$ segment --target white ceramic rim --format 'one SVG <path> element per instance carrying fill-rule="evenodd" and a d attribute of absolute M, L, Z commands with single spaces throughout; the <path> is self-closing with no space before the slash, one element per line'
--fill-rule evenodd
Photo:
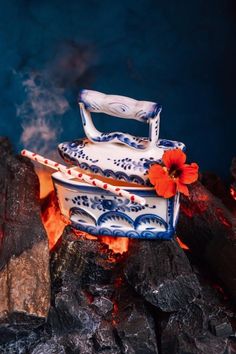
<path fill-rule="evenodd" d="M 96 189 L 102 189 L 97 186 L 94 186 L 89 184 L 85 182 L 72 180 L 73 177 L 72 176 L 68 177 L 64 175 L 64 173 L 58 171 L 52 174 L 52 178 L 59 181 L 69 184 L 72 186 L 81 186 L 90 187 Z M 125 190 L 129 190 L 133 191 L 134 190 L 147 191 L 151 191 L 155 190 L 153 187 L 141 186 L 137 184 L 137 188 L 136 186 L 122 186 L 118 185 L 117 187 L 121 187 L 120 188 Z M 112 185 L 115 186 L 117 185 Z"/>

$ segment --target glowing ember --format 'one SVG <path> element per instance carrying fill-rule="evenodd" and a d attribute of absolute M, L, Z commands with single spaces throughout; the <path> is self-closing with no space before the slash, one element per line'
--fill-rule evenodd
<path fill-rule="evenodd" d="M 97 237 L 81 231 L 77 230 L 74 229 L 73 231 L 76 236 L 81 237 L 85 237 L 87 239 L 93 240 L 97 240 Z"/>
<path fill-rule="evenodd" d="M 114 253 L 119 253 L 121 254 L 128 251 L 129 239 L 127 238 L 118 237 L 114 237 L 102 236 L 100 238 L 102 242 L 108 245 L 109 249 L 113 250 Z"/>
<path fill-rule="evenodd" d="M 236 200 L 236 191 L 233 187 L 233 185 L 230 189 L 230 193 L 234 200 Z"/>
<path fill-rule="evenodd" d="M 74 233 L 79 237 L 83 236 L 84 237 L 88 239 L 95 240 L 99 240 L 107 245 L 108 245 L 109 249 L 113 251 L 115 253 L 119 253 L 121 254 L 128 251 L 129 240 L 128 238 L 101 236 L 97 237 L 81 231 L 74 230 Z"/>
<path fill-rule="evenodd" d="M 52 191 L 47 197 L 45 202 L 46 206 L 42 208 L 42 220 L 48 236 L 49 242 L 49 247 L 51 250 L 62 234 L 65 227 L 68 223 L 65 219 L 61 214 L 60 211 L 54 191 Z"/>
<path fill-rule="evenodd" d="M 36 172 L 38 176 L 40 183 L 40 198 L 42 202 L 42 220 L 48 236 L 49 242 L 49 247 L 51 250 L 60 237 L 63 232 L 64 228 L 68 223 L 61 215 L 57 201 L 54 190 L 50 172 L 44 169 L 37 169 Z"/>
<path fill-rule="evenodd" d="M 215 212 L 218 218 L 223 225 L 227 227 L 232 228 L 232 224 L 224 215 L 223 211 L 219 208 L 215 208 Z"/>
<path fill-rule="evenodd" d="M 179 237 L 176 237 L 176 239 L 180 247 L 185 250 L 189 250 L 189 247 L 180 240 Z"/>

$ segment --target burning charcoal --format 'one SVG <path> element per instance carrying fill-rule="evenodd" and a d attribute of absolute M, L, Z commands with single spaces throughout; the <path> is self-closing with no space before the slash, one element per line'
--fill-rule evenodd
<path fill-rule="evenodd" d="M 140 295 L 144 297 L 149 302 L 163 311 L 169 312 L 178 310 L 190 303 L 197 297 L 200 291 L 198 280 L 196 276 L 193 272 L 186 256 L 175 240 L 169 241 L 144 241 L 134 240 L 129 250 L 127 262 L 124 269 L 125 275 L 128 281 Z"/>
<path fill-rule="evenodd" d="M 65 336 L 60 339 L 60 343 L 64 343 L 64 347 L 67 349 L 66 353 L 77 353 L 94 354 L 94 347 L 92 338 L 88 337 L 87 334 L 83 334 L 82 335 L 80 331 L 72 331 Z"/>
<path fill-rule="evenodd" d="M 235 216 L 236 214 L 236 202 L 232 197 L 232 196 L 230 192 L 230 188 L 223 181 L 220 177 L 215 174 L 211 172 L 204 172 L 206 173 L 202 173 L 201 182 L 213 195 L 220 199 L 227 209 L 228 208 Z"/>
<path fill-rule="evenodd" d="M 181 209 L 178 226 L 178 234 L 180 238 L 190 249 L 192 254 L 198 259 L 202 265 L 204 261 L 220 280 L 236 303 L 236 279 L 235 275 L 236 263 L 236 246 L 235 219 L 218 198 L 212 195 L 199 181 L 190 187 L 190 198 L 182 197 Z"/>
<path fill-rule="evenodd" d="M 188 353 L 195 354 L 224 354 L 227 344 L 227 339 L 223 338 L 219 338 L 211 334 L 208 330 L 208 315 L 204 306 L 205 305 L 197 301 L 191 304 L 186 308 L 181 310 L 176 313 L 171 314 L 167 322 L 163 324 L 161 344 L 163 354 L 175 353 L 176 354 Z"/>
<path fill-rule="evenodd" d="M 47 236 L 41 221 L 41 217 L 39 199 L 39 183 L 32 164 L 24 158 L 14 156 L 11 151 L 11 147 L 7 139 L 0 138 L 0 212 L 0 284 L 1 288 L 0 297 L 0 329 L 11 337 L 10 325 L 14 326 L 21 323 L 23 329 L 27 328 L 30 329 L 44 322 L 49 310 L 50 300 L 49 254 Z"/>
<path fill-rule="evenodd" d="M 90 284 L 88 288 L 90 294 L 94 296 L 102 296 L 106 297 L 111 298 L 114 292 L 114 285 L 106 285 Z"/>
<path fill-rule="evenodd" d="M 99 242 L 90 240 L 76 236 L 68 226 L 63 234 L 61 244 L 57 246 L 52 256 L 51 268 L 53 284 L 53 301 L 54 305 L 51 309 L 49 319 L 55 333 L 61 333 L 75 331 L 90 338 L 94 335 L 101 322 L 108 317 L 114 307 L 111 299 L 104 297 L 95 297 L 88 292 L 89 286 L 96 283 L 99 287 L 111 285 L 116 274 L 116 263 L 109 260 L 110 255 L 110 251 Z"/>
<path fill-rule="evenodd" d="M 160 332 L 161 330 L 161 342 L 162 352 L 167 354 L 171 352 L 176 353 L 194 353 L 198 354 L 213 353 L 225 353 L 225 349 L 228 344 L 229 339 L 228 337 L 233 334 L 229 319 L 233 316 L 232 307 L 228 301 L 222 297 L 221 293 L 210 285 L 202 275 L 197 271 L 200 284 L 200 294 L 192 303 L 187 305 L 186 308 L 172 314 L 168 317 L 162 317 L 159 312 L 156 319 Z M 197 270 L 197 266 L 193 267 Z"/>
<path fill-rule="evenodd" d="M 220 337 L 227 337 L 233 334 L 232 326 L 227 318 L 223 319 L 225 320 L 219 319 L 214 319 L 210 320 L 209 327 L 211 331 L 215 336 Z"/>
<path fill-rule="evenodd" d="M 121 257 L 117 257 L 108 247 L 98 241 L 90 240 L 76 236 L 68 226 L 64 232 L 61 242 L 56 246 L 55 251 L 52 255 L 51 269 L 53 284 L 53 306 L 50 312 L 49 321 L 53 329 L 53 333 L 65 339 L 59 342 L 68 348 L 68 336 L 64 336 L 73 333 L 70 341 L 77 340 L 80 352 L 93 353 L 97 352 L 118 354 L 123 353 L 157 353 L 156 339 L 154 321 L 146 306 L 143 299 L 137 299 L 137 295 L 128 287 L 123 276 L 121 264 Z M 85 347 L 91 348 L 91 344 L 94 351 L 85 351 Z M 76 332 L 77 339 L 73 339 Z"/>
<path fill-rule="evenodd" d="M 103 297 L 98 297 L 100 298 L 95 298 L 95 299 L 91 304 L 91 306 L 95 309 L 96 313 L 97 313 L 105 318 L 109 317 L 109 315 L 111 315 L 113 308 L 113 302 L 107 298 Z"/>
<path fill-rule="evenodd" d="M 45 343 L 41 343 L 37 345 L 31 353 L 32 354 L 65 354 L 67 353 L 65 349 L 62 345 L 57 342 L 58 341 L 57 338 L 52 338 Z"/>
<path fill-rule="evenodd" d="M 8 334 L 6 337 L 6 331 L 0 329 L 0 354 L 27 354 L 31 353 L 32 348 L 34 348 L 39 342 L 41 337 L 43 336 L 45 342 L 47 340 L 48 336 L 42 327 L 30 331 L 28 330 L 22 330 L 21 326 L 10 326 Z M 11 336 L 9 334 L 11 330 Z"/>
<path fill-rule="evenodd" d="M 115 326 L 121 349 L 123 354 L 157 354 L 158 352 L 154 321 L 146 305 L 142 299 L 137 297 L 137 295 L 127 285 L 118 289 L 116 298 L 117 310 L 114 319 L 116 324 Z"/>
<path fill-rule="evenodd" d="M 95 345 L 95 349 L 100 352 L 104 353 L 105 349 L 109 353 L 110 350 L 110 353 L 119 354 L 120 350 L 115 340 L 113 329 L 110 323 L 103 321 L 98 328 L 95 334 L 94 339 Z"/>
<path fill-rule="evenodd" d="M 109 258 L 112 252 L 108 251 L 108 247 L 97 241 L 87 239 L 83 237 L 77 237 L 68 226 L 62 236 L 62 241 L 55 250 L 56 251 L 52 254 L 51 271 L 52 277 L 54 282 L 57 282 L 59 279 L 68 282 L 67 276 L 72 277 L 75 282 L 75 285 L 87 290 L 90 287 L 96 285 L 96 287 L 110 286 L 112 282 L 112 279 L 116 277 L 116 269 L 117 265 L 114 260 Z"/>

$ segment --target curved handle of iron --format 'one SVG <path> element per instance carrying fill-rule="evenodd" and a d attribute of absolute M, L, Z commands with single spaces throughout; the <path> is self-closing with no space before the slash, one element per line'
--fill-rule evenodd
<path fill-rule="evenodd" d="M 159 104 L 153 102 L 143 101 L 138 101 L 128 97 L 116 95 L 107 95 L 100 92 L 89 90 L 81 90 L 79 97 L 79 104 L 85 133 L 90 141 L 97 143 L 102 142 L 118 142 L 129 146 L 135 149 L 146 149 L 156 144 L 159 137 L 159 127 L 161 107 Z M 94 126 L 90 112 L 99 113 L 103 113 L 121 118 L 133 119 L 150 124 L 149 125 L 149 137 L 146 139 L 133 136 L 129 134 L 119 132 L 103 133 L 97 130 Z"/>

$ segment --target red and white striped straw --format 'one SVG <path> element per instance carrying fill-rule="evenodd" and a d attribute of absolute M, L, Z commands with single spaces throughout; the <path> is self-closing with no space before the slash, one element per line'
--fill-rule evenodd
<path fill-rule="evenodd" d="M 38 154 L 32 152 L 28 150 L 22 150 L 21 155 L 25 156 L 39 163 L 61 172 L 67 175 L 71 176 L 87 183 L 93 186 L 95 186 L 108 191 L 118 196 L 123 197 L 129 200 L 133 203 L 137 203 L 143 206 L 146 204 L 146 200 L 141 197 L 131 193 L 121 188 L 112 185 L 108 183 L 105 183 L 102 181 L 85 174 L 77 171 L 72 168 L 69 168 L 63 165 L 52 160 L 48 159 Z"/>

